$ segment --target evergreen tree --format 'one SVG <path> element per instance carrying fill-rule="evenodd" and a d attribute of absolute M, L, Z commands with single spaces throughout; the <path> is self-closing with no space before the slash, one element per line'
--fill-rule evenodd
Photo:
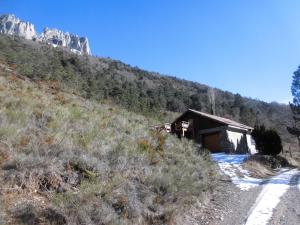
<path fill-rule="evenodd" d="M 256 146 L 256 148 L 260 153 L 264 151 L 263 149 L 264 147 L 264 135 L 266 131 L 265 126 L 261 125 L 255 125 L 254 129 L 251 134 L 255 142 Z"/>
<path fill-rule="evenodd" d="M 282 142 L 280 137 L 276 131 L 272 129 L 266 129 L 264 125 L 257 126 L 256 124 L 255 128 L 252 133 L 252 136 L 255 141 L 257 150 L 258 150 L 260 154 L 267 155 L 275 155 L 279 154 L 282 150 Z"/>
<path fill-rule="evenodd" d="M 292 126 L 287 127 L 288 132 L 297 137 L 298 141 L 299 148 L 300 150 L 300 67 L 298 67 L 298 70 L 294 72 L 293 79 L 292 83 L 291 90 L 293 96 L 293 100 L 292 104 L 290 101 L 290 107 L 293 114 L 293 122 Z"/>

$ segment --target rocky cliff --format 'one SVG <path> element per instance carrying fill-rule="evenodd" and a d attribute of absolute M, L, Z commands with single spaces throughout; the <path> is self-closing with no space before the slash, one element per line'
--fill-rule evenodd
<path fill-rule="evenodd" d="M 37 34 L 34 28 L 34 25 L 28 22 L 26 22 L 22 21 L 14 16 L 15 15 L 4 15 L 0 16 L 0 33 L 2 33 L 12 35 L 16 35 L 22 37 L 26 39 L 30 39 L 31 40 L 37 37 Z"/>
<path fill-rule="evenodd" d="M 64 32 L 57 29 L 53 29 L 45 28 L 43 32 L 40 34 L 37 33 L 34 28 L 34 25 L 28 22 L 22 21 L 14 15 L 10 14 L 0 16 L 0 33 L 18 36 L 27 39 L 35 41 L 39 41 L 45 43 L 53 45 L 55 47 L 60 46 L 69 49 L 73 52 L 80 54 L 86 54 L 90 55 L 91 53 L 88 40 L 86 37 L 80 37 L 77 35 L 71 34 L 68 32 Z"/>
<path fill-rule="evenodd" d="M 40 35 L 39 40 L 46 43 L 51 44 L 55 46 L 60 46 L 68 48 L 72 51 L 79 54 L 83 53 L 87 54 L 91 54 L 91 52 L 89 46 L 88 39 L 84 37 L 80 37 L 76 35 L 70 34 L 69 32 L 65 32 L 55 29 L 53 29 L 45 28 L 42 34 Z"/>

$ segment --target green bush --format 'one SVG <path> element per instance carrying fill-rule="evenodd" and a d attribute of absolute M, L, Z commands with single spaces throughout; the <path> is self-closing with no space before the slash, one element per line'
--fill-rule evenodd
<path fill-rule="evenodd" d="M 262 126 L 255 126 L 255 128 L 252 133 L 252 136 L 255 141 L 257 150 L 258 150 L 260 154 L 267 155 L 278 155 L 282 150 L 283 149 L 281 139 L 279 135 L 275 130 L 271 129 L 266 129 L 265 126 L 261 125 Z"/>

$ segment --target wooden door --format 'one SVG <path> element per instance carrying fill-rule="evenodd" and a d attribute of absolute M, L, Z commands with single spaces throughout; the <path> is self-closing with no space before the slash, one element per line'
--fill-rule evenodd
<path fill-rule="evenodd" d="M 221 143 L 221 139 L 220 132 L 215 132 L 217 133 L 208 134 L 204 135 L 203 140 L 203 146 L 213 152 L 222 152 Z"/>

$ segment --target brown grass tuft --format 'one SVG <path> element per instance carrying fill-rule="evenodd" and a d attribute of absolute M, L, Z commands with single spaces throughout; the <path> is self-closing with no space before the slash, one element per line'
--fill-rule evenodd
<path fill-rule="evenodd" d="M 274 173 L 272 169 L 270 167 L 263 164 L 259 162 L 253 160 L 249 160 L 244 164 L 244 168 L 248 170 L 250 172 L 251 176 L 258 178 L 267 178 L 273 175 L 274 175 Z"/>
<path fill-rule="evenodd" d="M 54 100 L 59 102 L 59 103 L 63 105 L 67 103 L 68 102 L 64 96 L 65 95 L 60 94 L 56 94 L 54 98 Z"/>
<path fill-rule="evenodd" d="M 0 144 L 0 165 L 1 165 L 6 162 L 10 160 L 11 159 L 11 155 L 8 148 L 5 144 L 1 143 Z"/>
<path fill-rule="evenodd" d="M 23 135 L 25 136 L 23 136 L 20 138 L 19 147 L 22 148 L 27 147 L 27 146 L 30 142 L 30 137 Z"/>

